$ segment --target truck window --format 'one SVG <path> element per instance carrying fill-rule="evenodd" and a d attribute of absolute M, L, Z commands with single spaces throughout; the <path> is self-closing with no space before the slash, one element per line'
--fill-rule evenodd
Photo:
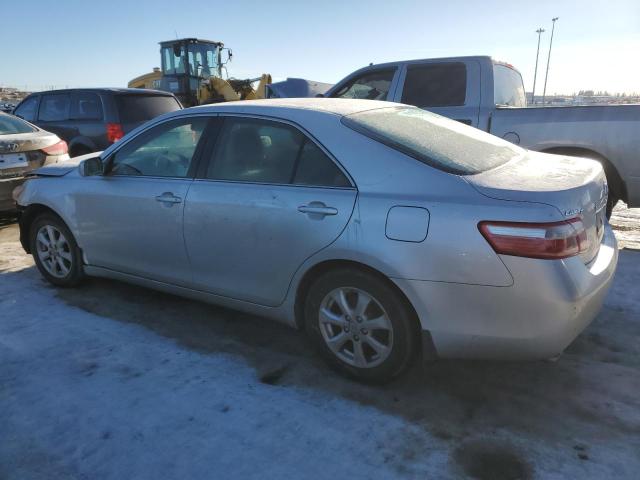
<path fill-rule="evenodd" d="M 389 92 L 396 68 L 382 70 L 370 71 L 348 82 L 341 88 L 330 96 L 333 98 L 347 98 L 358 99 L 381 100 L 386 100 Z"/>
<path fill-rule="evenodd" d="M 364 111 L 342 117 L 342 124 L 368 137 L 434 168 L 450 173 L 461 175 L 471 175 L 495 168 L 511 160 L 522 156 L 526 151 L 506 141 L 477 129 L 415 107 L 398 106 Z"/>
<path fill-rule="evenodd" d="M 407 72 L 406 79 L 403 90 L 401 102 L 422 108 L 433 107 L 461 106 L 465 104 L 466 95 L 467 77 L 466 67 L 464 63 L 439 63 L 423 65 L 409 65 Z"/>
<path fill-rule="evenodd" d="M 526 97 L 522 77 L 518 71 L 505 65 L 499 64 L 494 64 L 493 68 L 494 78 L 494 100 L 496 106 L 526 107 Z"/>

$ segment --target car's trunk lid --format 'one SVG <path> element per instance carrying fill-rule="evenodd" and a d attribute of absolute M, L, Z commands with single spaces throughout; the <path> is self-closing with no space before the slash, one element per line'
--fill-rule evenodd
<path fill-rule="evenodd" d="M 542 203 L 555 206 L 567 219 L 581 217 L 586 230 L 590 247 L 580 255 L 585 263 L 591 261 L 597 253 L 603 236 L 606 214 L 607 188 L 605 175 L 600 163 L 594 160 L 546 154 L 528 151 L 522 156 L 494 169 L 479 174 L 463 177 L 481 193 L 489 197 L 502 200 Z"/>

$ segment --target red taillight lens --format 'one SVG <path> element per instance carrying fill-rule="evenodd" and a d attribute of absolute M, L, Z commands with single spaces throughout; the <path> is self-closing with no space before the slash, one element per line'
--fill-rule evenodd
<path fill-rule="evenodd" d="M 113 123 L 107 123 L 106 128 L 107 138 L 110 143 L 115 143 L 124 136 L 124 133 L 121 124 Z"/>
<path fill-rule="evenodd" d="M 545 259 L 561 259 L 580 254 L 590 248 L 585 228 L 581 219 L 575 218 L 570 220 L 551 223 L 535 223 L 501 222 L 484 221 L 479 223 L 478 227 L 481 233 L 497 253 L 516 256 Z"/>
<path fill-rule="evenodd" d="M 62 155 L 68 153 L 68 147 L 66 142 L 62 140 L 50 146 L 41 149 L 45 154 L 50 155 Z"/>

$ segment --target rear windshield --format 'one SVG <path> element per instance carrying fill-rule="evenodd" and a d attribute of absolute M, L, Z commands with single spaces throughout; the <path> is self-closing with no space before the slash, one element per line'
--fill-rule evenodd
<path fill-rule="evenodd" d="M 144 122 L 165 113 L 179 110 L 180 106 L 174 97 L 162 95 L 116 95 L 116 101 L 121 123 L 135 123 Z"/>
<path fill-rule="evenodd" d="M 343 117 L 342 122 L 347 126 L 375 140 L 410 156 L 439 170 L 460 175 L 471 175 L 495 168 L 524 153 L 524 150 L 506 141 L 477 129 L 432 113 L 413 107 L 401 106 L 368 110 Z"/>
<path fill-rule="evenodd" d="M 29 133 L 37 131 L 35 128 L 26 122 L 14 116 L 0 114 L 0 135 L 7 135 L 14 134 Z"/>

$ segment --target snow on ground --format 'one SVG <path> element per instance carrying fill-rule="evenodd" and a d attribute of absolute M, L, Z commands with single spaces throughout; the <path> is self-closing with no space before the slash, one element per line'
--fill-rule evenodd
<path fill-rule="evenodd" d="M 640 250 L 640 208 L 628 209 L 623 202 L 619 202 L 615 208 L 610 222 L 616 231 L 616 236 L 621 248 L 630 248 Z"/>
<path fill-rule="evenodd" d="M 385 387 L 365 386 L 343 379 L 325 367 L 299 333 L 267 320 L 110 281 L 94 280 L 75 290 L 58 290 L 45 283 L 19 246 L 15 224 L 0 228 L 0 479 L 15 479 L 316 478 L 582 478 L 637 478 L 640 459 L 640 252 L 622 250 L 617 277 L 601 314 L 557 362 L 509 363 L 443 361 L 416 368 L 407 376 Z"/>

